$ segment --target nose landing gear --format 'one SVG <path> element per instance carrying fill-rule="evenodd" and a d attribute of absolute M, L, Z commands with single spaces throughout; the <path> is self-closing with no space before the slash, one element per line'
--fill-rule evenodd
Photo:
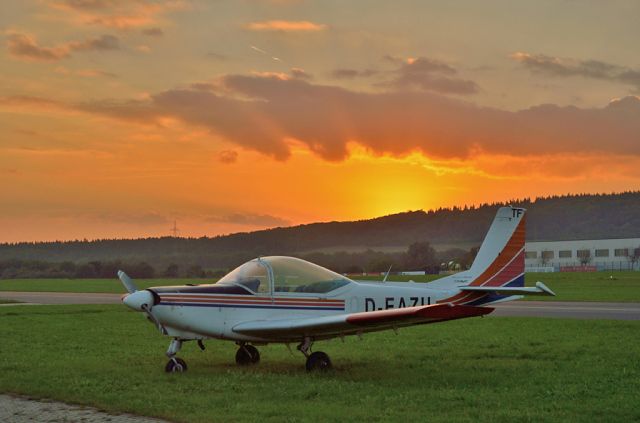
<path fill-rule="evenodd" d="M 182 359 L 175 356 L 180 351 L 182 344 L 182 339 L 174 338 L 171 342 L 167 351 L 166 354 L 169 359 L 165 367 L 165 371 L 170 373 L 177 372 L 185 372 L 187 369 L 187 363 Z"/>

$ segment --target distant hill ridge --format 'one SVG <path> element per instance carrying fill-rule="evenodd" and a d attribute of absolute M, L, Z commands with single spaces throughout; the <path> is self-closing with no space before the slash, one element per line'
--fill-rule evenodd
<path fill-rule="evenodd" d="M 215 237 L 187 238 L 166 237 L 139 239 L 0 244 L 0 260 L 14 259 L 52 261 L 133 260 L 191 262 L 206 265 L 224 265 L 260 255 L 291 254 L 335 247 L 363 246 L 372 247 L 394 246 L 405 247 L 416 241 L 427 241 L 433 244 L 479 243 L 486 232 L 498 207 L 509 204 L 528 208 L 527 240 L 571 240 L 576 239 L 640 237 L 640 191 L 611 194 L 585 194 L 514 200 L 503 203 L 484 204 L 479 206 L 446 208 L 427 211 L 411 211 L 361 221 L 316 223 Z"/>

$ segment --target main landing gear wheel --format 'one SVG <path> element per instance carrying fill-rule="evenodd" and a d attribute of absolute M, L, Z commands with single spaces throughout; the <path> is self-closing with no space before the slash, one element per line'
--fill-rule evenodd
<path fill-rule="evenodd" d="M 169 360 L 165 367 L 165 371 L 169 373 L 175 373 L 173 372 L 179 373 L 187 371 L 187 365 L 186 363 L 183 359 L 175 357 Z"/>
<path fill-rule="evenodd" d="M 306 364 L 306 371 L 319 371 L 323 372 L 331 369 L 332 365 L 329 357 L 326 353 L 318 351 L 319 352 L 314 352 L 307 357 Z"/>
<path fill-rule="evenodd" d="M 240 345 L 235 357 L 236 362 L 238 365 L 245 366 L 253 364 L 257 364 L 260 360 L 260 356 L 259 352 L 255 346 L 251 345 Z"/>

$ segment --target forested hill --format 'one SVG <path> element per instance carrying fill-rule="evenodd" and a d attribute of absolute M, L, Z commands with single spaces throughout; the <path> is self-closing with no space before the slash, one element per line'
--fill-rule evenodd
<path fill-rule="evenodd" d="M 412 211 L 363 221 L 318 223 L 209 238 L 177 238 L 171 237 L 140 239 L 4 244 L 0 244 L 0 260 L 16 259 L 27 260 L 86 262 L 92 260 L 144 260 L 150 263 L 196 263 L 202 266 L 219 267 L 230 266 L 259 255 L 294 254 L 323 248 L 340 247 L 359 247 L 406 246 L 417 241 L 427 241 L 432 244 L 479 243 L 487 230 L 498 207 L 504 204 L 486 204 L 478 207 L 445 209 L 427 211 Z M 539 198 L 535 200 L 515 200 L 509 204 L 528 208 L 527 240 L 559 240 L 601 238 L 640 237 L 640 191 L 617 194 L 580 195 Z"/>

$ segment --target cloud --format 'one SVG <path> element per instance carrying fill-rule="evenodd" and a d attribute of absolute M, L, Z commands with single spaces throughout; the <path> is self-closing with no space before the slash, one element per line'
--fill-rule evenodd
<path fill-rule="evenodd" d="M 308 74 L 304 69 L 298 68 L 292 68 L 290 72 L 292 77 L 296 79 L 309 80 L 313 79 L 312 75 Z"/>
<path fill-rule="evenodd" d="M 7 48 L 10 55 L 18 59 L 30 61 L 58 61 L 70 57 L 72 52 L 101 51 L 118 50 L 120 47 L 119 38 L 112 35 L 102 35 L 97 38 L 88 39 L 80 41 L 74 41 L 56 46 L 52 47 L 44 47 L 39 45 L 34 35 L 15 32 L 10 32 L 7 37 Z"/>
<path fill-rule="evenodd" d="M 97 25 L 112 28 L 121 29 L 140 28 L 157 26 L 160 22 L 162 16 L 172 11 L 188 8 L 188 2 L 181 0 L 72 0 L 51 0 L 49 5 L 70 15 L 73 22 L 85 25 Z M 150 28 L 152 33 L 147 35 L 162 35 L 157 33 L 156 28 Z"/>
<path fill-rule="evenodd" d="M 520 63 L 531 71 L 559 77 L 567 77 L 578 76 L 595 79 L 606 80 L 631 85 L 640 91 L 640 70 L 595 60 L 582 60 L 567 58 L 561 58 L 539 54 L 531 54 L 523 52 L 515 52 L 510 57 L 514 60 Z"/>
<path fill-rule="evenodd" d="M 397 90 L 416 89 L 446 94 L 473 94 L 479 91 L 476 83 L 470 80 L 465 80 L 457 77 L 457 70 L 444 62 L 424 57 L 412 58 L 402 61 L 390 56 L 385 56 L 386 61 L 400 65 L 393 73 L 393 78 L 378 85 L 393 88 Z"/>
<path fill-rule="evenodd" d="M 353 79 L 361 77 L 365 77 L 363 78 L 374 76 L 380 72 L 373 69 L 357 70 L 358 69 L 343 68 L 338 68 L 331 71 L 330 76 L 336 79 Z"/>
<path fill-rule="evenodd" d="M 106 9 L 113 6 L 119 2 L 112 0 L 66 0 L 57 4 L 63 7 L 65 6 L 72 9 L 81 10 L 97 10 Z"/>
<path fill-rule="evenodd" d="M 498 154 L 511 156 L 573 154 L 598 154 L 640 156 L 640 98 L 631 96 L 615 100 L 600 108 L 561 107 L 553 104 L 541 105 L 518 111 L 508 111 L 475 105 L 469 102 L 424 91 L 402 91 L 371 93 L 353 91 L 340 87 L 317 84 L 294 78 L 282 78 L 275 75 L 226 75 L 205 90 L 188 87 L 168 90 L 152 94 L 145 100 L 113 101 L 97 101 L 66 106 L 75 110 L 146 125 L 158 125 L 166 118 L 176 119 L 190 126 L 207 129 L 215 136 L 246 149 L 256 151 L 280 160 L 286 160 L 291 154 L 292 141 L 303 145 L 327 161 L 340 161 L 349 157 L 349 143 L 359 144 L 372 154 L 401 156 L 416 152 L 435 159 L 468 159 L 481 154 Z M 13 101 L 40 103 L 43 99 L 13 98 Z M 43 107 L 52 107 L 46 101 Z"/>
<path fill-rule="evenodd" d="M 13 33 L 7 36 L 7 48 L 10 55 L 16 58 L 32 61 L 56 61 L 67 57 L 71 54 L 68 46 L 46 47 L 39 46 L 35 37 L 29 34 Z"/>
<path fill-rule="evenodd" d="M 73 75 L 88 78 L 98 77 L 113 78 L 118 78 L 118 75 L 114 73 L 97 69 L 89 69 L 71 70 L 61 66 L 54 68 L 54 71 L 60 74 L 65 75 Z"/>
<path fill-rule="evenodd" d="M 98 38 L 90 39 L 84 41 L 76 42 L 69 43 L 69 48 L 73 51 L 99 51 L 116 50 L 120 49 L 119 38 L 115 36 L 111 35 L 103 35 Z"/>
<path fill-rule="evenodd" d="M 150 28 L 146 28 L 141 31 L 144 35 L 155 37 L 159 37 L 164 35 L 164 33 L 162 29 L 157 27 L 154 27 Z"/>
<path fill-rule="evenodd" d="M 223 150 L 218 153 L 218 157 L 217 157 L 219 162 L 225 164 L 231 164 L 236 162 L 238 157 L 238 152 L 234 150 Z"/>
<path fill-rule="evenodd" d="M 284 32 L 317 32 L 325 30 L 327 26 L 323 24 L 319 24 L 308 21 L 296 21 L 274 20 L 264 21 L 252 22 L 246 25 L 245 28 L 252 31 L 261 31 Z"/>
<path fill-rule="evenodd" d="M 40 97 L 19 95 L 15 96 L 0 96 L 0 107 L 5 106 L 12 110 L 19 110 L 32 111 L 36 110 L 53 111 L 62 111 L 66 112 L 70 111 L 74 111 L 74 106 L 57 101 Z"/>

